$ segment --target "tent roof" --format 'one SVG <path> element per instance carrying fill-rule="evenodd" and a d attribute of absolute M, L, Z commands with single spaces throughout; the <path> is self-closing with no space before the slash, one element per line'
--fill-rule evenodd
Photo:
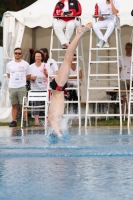
<path fill-rule="evenodd" d="M 53 11 L 55 6 L 58 1 L 59 0 L 50 0 L 48 3 L 48 0 L 39 0 L 37 1 L 28 7 L 22 10 L 17 12 L 13 12 L 7 11 L 4 15 L 4 16 L 8 14 L 9 15 L 13 16 L 24 25 L 31 28 L 35 27 L 40 26 L 44 28 L 47 28 L 52 26 L 53 18 Z M 131 11 L 133 8 L 133 0 L 117 0 L 119 3 L 120 7 L 120 11 L 119 13 L 121 22 L 121 26 L 126 25 L 128 25 L 133 26 L 133 18 L 131 15 Z M 92 15 L 94 14 L 94 10 L 95 4 L 100 2 L 103 0 L 79 0 L 82 6 L 82 17 L 81 15 L 83 25 L 87 23 L 88 21 L 92 21 Z"/>

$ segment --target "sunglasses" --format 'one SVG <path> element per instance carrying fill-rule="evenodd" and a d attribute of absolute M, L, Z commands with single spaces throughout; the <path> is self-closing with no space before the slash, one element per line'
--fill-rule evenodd
<path fill-rule="evenodd" d="M 14 52 L 15 55 L 21 55 L 23 53 L 18 52 Z"/>

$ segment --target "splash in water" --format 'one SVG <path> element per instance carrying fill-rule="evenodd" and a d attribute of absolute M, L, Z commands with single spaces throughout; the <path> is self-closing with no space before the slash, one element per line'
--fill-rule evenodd
<path fill-rule="evenodd" d="M 49 124 L 48 126 L 46 130 L 45 129 L 45 134 L 47 139 L 51 139 L 49 138 L 56 140 L 56 139 L 61 140 L 68 139 L 66 140 L 70 139 L 69 133 L 69 129 L 70 125 L 68 122 L 69 122 L 69 118 L 67 117 L 65 118 L 64 116 L 60 122 L 60 128 L 61 132 L 60 137 L 57 137 L 54 132 L 54 130 Z"/>

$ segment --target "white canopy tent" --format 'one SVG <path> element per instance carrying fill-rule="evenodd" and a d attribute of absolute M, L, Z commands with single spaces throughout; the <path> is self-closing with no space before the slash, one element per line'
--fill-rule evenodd
<path fill-rule="evenodd" d="M 13 12 L 7 11 L 4 15 L 2 20 L 3 28 L 3 36 L 4 58 L 4 62 L 3 71 L 5 74 L 6 65 L 13 57 L 13 51 L 15 47 L 22 47 L 23 51 L 23 59 L 29 61 L 29 48 L 39 49 L 40 48 L 47 47 L 49 50 L 50 40 L 51 28 L 53 20 L 53 11 L 56 4 L 59 0 L 50 0 L 50 2 L 47 0 L 39 0 L 34 3 L 28 7 L 22 10 L 17 12 Z M 125 43 L 130 41 L 131 30 L 133 25 L 133 18 L 131 15 L 131 11 L 133 7 L 133 1 L 131 0 L 121 1 L 123 0 L 117 0 L 120 5 L 120 11 L 119 13 L 121 26 L 123 26 L 122 30 L 122 34 L 123 48 Z M 87 22 L 92 21 L 92 15 L 94 14 L 94 10 L 95 4 L 100 2 L 103 0 L 92 0 L 94 1 L 86 0 L 79 0 L 82 6 L 82 14 L 81 19 L 84 26 Z M 89 39 L 88 34 L 85 34 L 83 38 L 84 51 L 85 55 L 85 63 L 87 69 L 88 55 Z M 108 42 L 113 43 L 114 40 L 112 35 L 112 39 Z M 85 101 L 85 98 L 82 99 Z M 94 38 L 95 40 L 95 35 Z"/>
<path fill-rule="evenodd" d="M 39 0 L 34 3 L 28 7 L 20 11 L 16 12 L 12 12 L 8 11 L 4 14 L 3 21 L 4 36 L 3 41 L 4 51 L 5 65 L 12 57 L 14 48 L 23 46 L 25 48 L 22 43 L 23 40 L 24 42 L 24 37 L 28 36 L 29 46 L 30 48 L 30 45 L 35 48 L 39 47 L 35 43 L 37 44 L 38 37 L 34 37 L 34 45 L 29 43 L 32 41 L 30 40 L 33 36 L 33 31 L 27 30 L 25 30 L 27 27 L 31 29 L 36 29 L 37 27 L 48 28 L 52 26 L 53 18 L 52 14 L 55 6 L 57 2 L 57 0 L 52 0 L 49 2 L 46 0 Z M 120 13 L 119 11 L 121 26 L 126 25 L 133 26 L 133 19 L 131 15 L 131 11 L 133 7 L 133 1 L 129 0 L 124 1 L 118 0 L 116 1 L 119 1 L 120 7 Z M 82 20 L 82 24 L 86 24 L 88 21 L 92 21 L 92 16 L 94 12 L 94 10 L 95 4 L 101 2 L 101 0 L 85 1 L 87 0 L 80 0 L 80 2 L 82 6 L 82 14 L 81 18 Z M 5 68 L 4 66 L 4 70 L 5 72 Z"/>
<path fill-rule="evenodd" d="M 20 22 L 25 26 L 32 28 L 34 28 L 38 26 L 45 28 L 51 27 L 52 23 L 52 14 L 55 6 L 57 2 L 57 0 L 52 0 L 49 4 L 47 0 L 39 0 L 37 1 L 28 7 L 20 11 L 16 12 L 9 12 L 9 11 L 4 14 L 4 19 L 7 14 L 14 17 L 16 19 Z M 132 26 L 133 25 L 133 21 L 130 13 L 133 7 L 133 2 L 130 0 L 123 1 L 119 0 L 116 0 L 119 2 L 120 6 L 120 11 L 119 13 L 121 21 L 121 26 L 126 25 L 124 24 Z M 85 24 L 89 21 L 91 21 L 91 17 L 94 12 L 94 10 L 95 4 L 101 2 L 101 0 L 85 1 L 87 0 L 79 0 L 82 6 L 82 16 L 81 16 L 83 24 Z"/>

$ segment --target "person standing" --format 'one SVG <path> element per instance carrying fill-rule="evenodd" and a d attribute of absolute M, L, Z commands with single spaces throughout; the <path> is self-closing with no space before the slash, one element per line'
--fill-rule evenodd
<path fill-rule="evenodd" d="M 119 11 L 119 5 L 117 1 L 118 0 L 103 0 L 98 6 L 98 22 L 97 22 L 93 25 L 93 29 L 100 41 L 99 42 L 97 45 L 97 47 L 102 48 L 102 47 L 107 48 L 109 48 L 110 44 L 109 46 L 108 39 L 109 37 L 113 31 L 115 27 L 115 19 L 114 21 L 115 15 L 117 15 Z M 107 28 L 107 29 L 104 35 L 103 34 L 100 29 L 102 29 L 103 28 Z"/>
<path fill-rule="evenodd" d="M 80 22 L 77 18 L 75 21 L 75 17 L 80 16 L 82 14 L 82 10 L 81 5 L 78 0 L 60 0 L 56 5 L 53 14 L 53 16 L 57 18 L 57 20 L 54 24 L 54 30 L 56 35 L 60 41 L 61 44 L 63 49 L 66 49 L 69 45 L 70 39 L 73 33 L 75 28 L 79 26 L 80 26 Z M 63 31 L 66 27 L 65 34 Z"/>
<path fill-rule="evenodd" d="M 48 73 L 46 68 L 46 64 L 42 63 L 44 62 L 44 56 L 42 52 L 38 50 L 36 51 L 35 52 L 33 56 L 34 62 L 34 63 L 30 65 L 30 70 L 31 78 L 30 76 L 31 84 L 31 90 L 40 91 L 47 90 L 47 81 Z M 39 111 L 34 111 L 33 113 L 35 121 L 35 126 L 40 126 L 39 119 Z M 42 104 L 41 103 L 40 101 L 34 101 L 34 106 L 38 106 Z"/>
<path fill-rule="evenodd" d="M 126 54 L 122 56 L 124 57 L 121 59 L 120 60 L 120 67 L 119 65 L 120 71 L 120 77 L 121 81 L 120 82 L 120 86 L 121 90 L 125 90 L 125 79 L 126 81 L 127 88 L 129 91 L 130 87 L 130 74 L 131 70 L 132 54 L 132 43 L 128 42 L 130 43 L 126 43 L 125 48 Z M 124 114 L 125 107 L 127 99 L 126 101 L 126 93 L 123 93 L 122 91 L 121 95 L 123 100 L 121 101 L 123 101 L 122 106 L 122 114 Z M 123 65 L 122 63 L 123 61 Z"/>
<path fill-rule="evenodd" d="M 55 60 L 51 58 L 50 60 L 49 55 L 49 53 L 47 48 L 41 48 L 40 50 L 44 55 L 44 63 L 46 64 L 46 68 L 49 74 L 49 75 L 56 74 L 58 70 L 58 66 Z"/>
<path fill-rule="evenodd" d="M 22 49 L 20 48 L 15 48 L 14 51 L 14 60 L 11 61 L 7 64 L 6 69 L 7 76 L 9 79 L 9 91 L 12 107 L 12 120 L 13 120 L 9 126 L 10 127 L 16 127 L 17 125 L 17 118 L 18 108 L 18 104 L 20 104 L 21 109 L 22 107 L 22 105 L 23 97 L 26 96 L 26 80 L 29 80 L 30 76 L 30 69 L 29 65 L 26 61 L 22 60 Z M 24 113 L 24 124 L 26 127 L 26 113 Z"/>

